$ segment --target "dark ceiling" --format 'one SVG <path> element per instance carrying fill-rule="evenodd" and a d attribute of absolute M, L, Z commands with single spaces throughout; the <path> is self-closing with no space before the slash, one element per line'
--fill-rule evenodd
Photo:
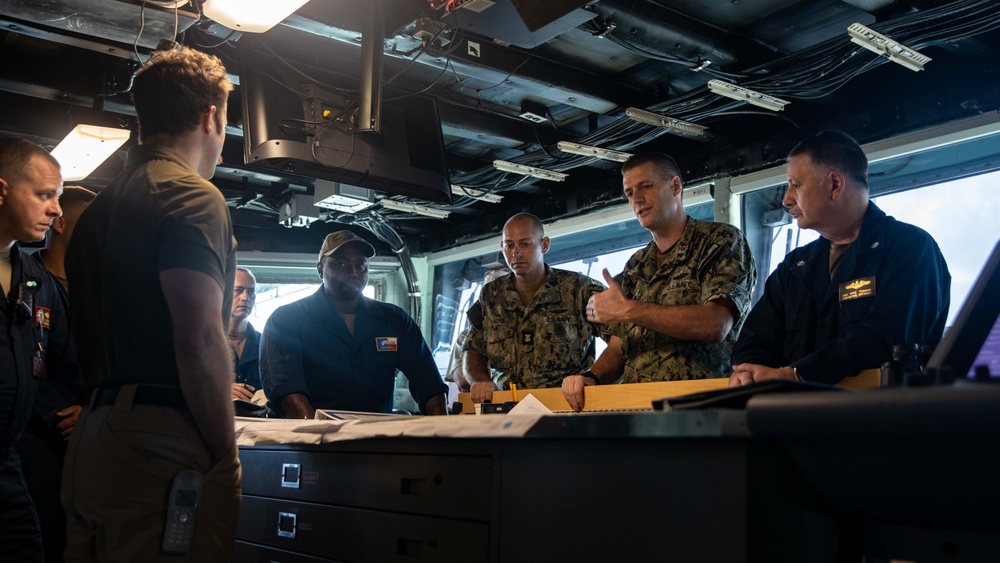
<path fill-rule="evenodd" d="M 547 220 L 587 213 L 622 201 L 618 164 L 559 152 L 556 142 L 569 141 L 623 151 L 664 151 L 678 159 L 689 182 L 750 172 L 776 164 L 805 135 L 828 127 L 843 129 L 864 143 L 1000 108 L 1000 11 L 995 0 L 623 0 L 478 0 L 447 14 L 444 0 L 383 0 L 382 80 L 386 99 L 420 95 L 436 98 L 451 183 L 503 197 L 500 203 L 484 202 L 455 193 L 451 204 L 427 203 L 384 192 L 375 195 L 451 212 L 444 220 L 376 207 L 355 214 L 299 207 L 298 214 L 317 218 L 308 228 L 281 226 L 278 218 L 314 195 L 314 179 L 244 164 L 241 95 L 230 98 L 230 129 L 216 183 L 230 201 L 241 250 L 315 252 L 324 233 L 352 224 L 375 232 L 385 245 L 399 251 L 404 240 L 410 253 L 439 250 L 494 234 L 509 215 L 526 209 Z M 365 68 L 362 45 L 373 0 L 312 0 L 280 25 L 261 35 L 234 33 L 200 15 L 199 6 L 171 0 L 128 2 L 120 0 L 0 0 L 0 131 L 53 145 L 78 123 L 135 127 L 127 92 L 130 75 L 160 39 L 174 37 L 175 23 L 181 43 L 219 55 L 237 82 L 243 65 L 264 52 L 306 82 L 344 93 L 348 105 L 354 103 Z M 914 72 L 851 43 L 845 29 L 857 21 L 931 58 L 924 71 Z M 708 127 L 704 139 L 682 137 L 624 118 L 628 107 L 643 108 Z M 711 93 L 705 86 L 712 78 L 738 84 L 790 102 L 782 112 L 766 110 Z M 495 170 L 496 158 L 569 174 L 562 183 Z M 100 189 L 121 170 L 121 153 L 80 184 Z M 527 110 L 542 119 L 535 123 L 518 116 Z"/>

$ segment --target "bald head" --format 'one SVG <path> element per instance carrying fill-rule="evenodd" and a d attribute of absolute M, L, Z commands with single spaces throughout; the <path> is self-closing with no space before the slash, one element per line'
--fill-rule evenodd
<path fill-rule="evenodd" d="M 508 266 L 518 281 L 526 280 L 533 283 L 544 278 L 545 274 L 544 254 L 549 250 L 549 239 L 545 236 L 542 224 L 538 217 L 529 213 L 520 213 L 510 218 L 504 226 L 501 247 Z"/>
<path fill-rule="evenodd" d="M 507 231 L 508 227 L 514 224 L 525 225 L 529 227 L 530 231 L 536 235 L 539 240 L 545 236 L 542 222 L 538 217 L 530 213 L 522 212 L 510 217 L 504 226 L 504 231 Z"/>

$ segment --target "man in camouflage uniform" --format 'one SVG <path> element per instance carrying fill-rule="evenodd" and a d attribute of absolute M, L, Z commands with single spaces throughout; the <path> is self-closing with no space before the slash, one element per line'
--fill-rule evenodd
<path fill-rule="evenodd" d="M 624 192 L 641 225 L 652 233 L 653 241 L 630 258 L 623 272 L 613 279 L 605 268 L 604 276 L 610 286 L 608 290 L 591 298 L 587 308 L 588 321 L 606 324 L 610 337 L 608 346 L 591 370 L 565 378 L 562 385 L 567 400 L 574 411 L 584 408 L 584 386 L 615 382 L 620 377 L 624 383 L 721 377 L 730 374 L 729 357 L 740 328 L 749 309 L 756 271 L 747 240 L 737 228 L 728 224 L 696 221 L 685 214 L 681 198 L 683 188 L 679 168 L 671 157 L 657 152 L 634 155 L 623 166 Z"/>
<path fill-rule="evenodd" d="M 485 285 L 479 299 L 468 312 L 470 331 L 463 346 L 465 374 L 472 380 L 471 396 L 474 403 L 490 399 L 496 387 L 490 375 L 492 369 L 502 373 L 497 383 L 513 383 L 524 388 L 557 387 L 565 375 L 589 369 L 595 360 L 594 338 L 598 330 L 586 319 L 585 308 L 592 295 L 604 289 L 599 283 L 581 274 L 551 268 L 543 262 L 551 241 L 544 234 L 541 221 L 534 215 L 523 213 L 511 217 L 504 226 L 501 246 L 512 275 L 505 276 Z"/>

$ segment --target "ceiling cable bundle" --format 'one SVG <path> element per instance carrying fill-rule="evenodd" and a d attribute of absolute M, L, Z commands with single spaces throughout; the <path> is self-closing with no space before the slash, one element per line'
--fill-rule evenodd
<path fill-rule="evenodd" d="M 853 78 L 890 60 L 856 44 L 845 29 L 844 34 L 827 40 L 808 49 L 753 68 L 723 72 L 709 66 L 704 69 L 707 75 L 719 78 L 719 90 L 747 91 L 742 101 L 731 100 L 705 88 L 698 88 L 644 109 L 669 119 L 697 122 L 715 115 L 729 115 L 746 113 L 733 111 L 755 95 L 764 101 L 776 100 L 770 109 L 777 110 L 787 103 L 786 98 L 809 100 L 829 96 Z M 939 7 L 907 14 L 872 26 L 872 31 L 915 50 L 946 41 L 954 41 L 1000 28 L 1000 19 L 996 14 L 996 0 L 959 0 Z M 577 144 L 624 152 L 653 140 L 669 132 L 666 128 L 622 118 L 589 134 L 572 140 Z M 506 172 L 491 166 L 452 176 L 452 182 L 467 188 L 483 189 L 496 194 L 535 182 L 538 178 Z M 543 147 L 524 155 L 510 159 L 512 163 L 562 173 L 591 162 L 598 157 L 554 153 Z M 604 35 L 622 47 L 655 59 L 689 66 L 698 62 L 668 56 L 617 36 L 612 30 Z M 592 22 L 582 25 L 583 30 L 595 31 L 599 25 Z"/>

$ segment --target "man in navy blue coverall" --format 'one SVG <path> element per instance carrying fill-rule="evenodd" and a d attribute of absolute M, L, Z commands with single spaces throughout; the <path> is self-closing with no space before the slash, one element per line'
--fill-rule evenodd
<path fill-rule="evenodd" d="M 323 286 L 313 295 L 276 309 L 266 324 L 261 343 L 260 367 L 265 393 L 273 405 L 290 418 L 314 418 L 316 408 L 372 412 L 391 412 L 396 369 L 407 377 L 411 394 L 424 414 L 444 415 L 447 390 L 418 327 L 406 312 L 394 305 L 379 302 L 361 295 L 368 281 L 368 260 L 375 252 L 371 244 L 348 230 L 328 234 L 321 249 L 317 268 Z"/>
<path fill-rule="evenodd" d="M 914 226 L 894 220 L 869 201 L 867 158 L 855 140 L 838 131 L 825 131 L 797 145 L 788 156 L 788 189 L 782 201 L 800 228 L 816 230 L 822 238 L 790 253 L 766 281 L 764 294 L 748 316 L 732 355 L 733 369 L 730 387 L 775 378 L 798 379 L 832 384 L 889 360 L 896 343 L 934 347 L 941 340 L 950 302 L 950 274 L 938 246 L 928 233 Z"/>
<path fill-rule="evenodd" d="M 0 138 L 0 324 L 0 487 L 0 561 L 39 562 L 44 560 L 38 517 L 26 487 L 19 456 L 14 447 L 29 421 L 38 384 L 56 372 L 69 342 L 65 306 L 55 280 L 39 264 L 22 253 L 18 241 L 38 241 L 43 239 L 53 220 L 63 214 L 58 199 L 62 189 L 62 179 L 59 163 L 44 149 L 22 138 Z"/>

